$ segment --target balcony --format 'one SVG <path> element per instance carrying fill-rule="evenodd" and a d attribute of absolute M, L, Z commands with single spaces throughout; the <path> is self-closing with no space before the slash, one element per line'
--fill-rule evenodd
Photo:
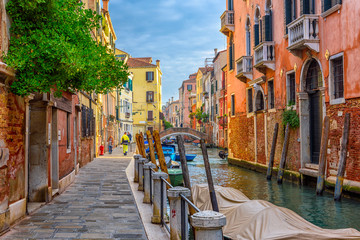
<path fill-rule="evenodd" d="M 236 65 L 237 73 L 236 77 L 240 80 L 246 83 L 246 79 L 248 79 L 252 80 L 252 75 L 253 71 L 252 66 L 252 56 L 243 56 L 236 60 Z"/>
<path fill-rule="evenodd" d="M 125 115 L 126 118 L 130 118 L 130 112 L 126 112 Z"/>
<path fill-rule="evenodd" d="M 151 118 L 147 118 L 147 121 L 153 121 L 154 119 L 152 116 Z"/>
<path fill-rule="evenodd" d="M 287 25 L 288 29 L 288 47 L 287 49 L 295 55 L 299 55 L 299 51 L 301 55 L 303 49 L 307 48 L 316 52 L 319 52 L 319 15 L 304 15 Z"/>
<path fill-rule="evenodd" d="M 230 32 L 234 32 L 235 27 L 234 24 L 234 11 L 232 10 L 226 10 L 221 16 L 221 27 L 220 32 L 221 32 L 228 37 Z"/>
<path fill-rule="evenodd" d="M 274 71 L 275 69 L 275 46 L 274 42 L 263 42 L 254 48 L 255 54 L 254 67 L 261 72 L 265 73 L 265 68 L 268 68 Z"/>

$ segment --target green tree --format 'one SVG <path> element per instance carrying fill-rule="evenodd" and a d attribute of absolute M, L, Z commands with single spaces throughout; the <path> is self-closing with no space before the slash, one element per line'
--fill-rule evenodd
<path fill-rule="evenodd" d="M 16 80 L 11 84 L 11 89 L 16 95 L 24 96 L 36 92 L 43 93 L 55 90 L 56 96 L 60 96 L 63 91 L 84 91 L 89 92 L 104 93 L 117 87 L 121 87 L 128 77 L 127 68 L 121 61 L 117 61 L 114 56 L 107 47 L 97 43 L 91 36 L 92 30 L 100 28 L 100 21 L 101 17 L 91 10 L 84 9 L 80 0 L 10 0 L 7 5 L 7 11 L 11 19 L 11 39 L 8 53 L 4 57 L 5 62 L 16 71 Z"/>
<path fill-rule="evenodd" d="M 172 128 L 173 126 L 171 123 L 165 120 L 164 121 L 165 130 L 169 128 Z"/>

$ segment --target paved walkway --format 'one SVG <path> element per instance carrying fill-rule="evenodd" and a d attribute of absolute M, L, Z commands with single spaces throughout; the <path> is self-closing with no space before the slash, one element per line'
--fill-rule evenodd
<path fill-rule="evenodd" d="M 102 158 L 98 158 L 81 169 L 74 182 L 65 192 L 58 196 L 51 202 L 24 219 L 10 230 L 10 232 L 0 238 L 13 240 L 18 239 L 147 239 L 144 230 L 125 172 L 131 158 L 129 156 L 125 158 L 120 153 L 120 149 L 115 149 L 113 155 L 107 155 Z"/>

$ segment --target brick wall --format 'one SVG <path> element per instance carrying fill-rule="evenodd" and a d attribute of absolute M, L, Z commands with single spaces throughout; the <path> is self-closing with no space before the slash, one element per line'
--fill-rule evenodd
<path fill-rule="evenodd" d="M 24 197 L 25 183 L 25 148 L 24 150 L 25 142 L 25 122 L 24 118 L 25 114 L 25 107 L 23 99 L 14 95 L 15 94 L 10 93 L 8 89 L 4 87 L 0 87 L 0 147 L 9 151 L 9 158 L 7 161 L 6 166 L 2 166 L 0 170 L 0 202 L 9 196 L 9 203 L 17 201 Z"/>
<path fill-rule="evenodd" d="M 349 99 L 346 103 L 342 104 L 334 105 L 327 105 L 327 114 L 330 119 L 330 126 L 328 148 L 328 153 L 327 157 L 328 165 L 328 176 L 335 175 L 338 167 L 340 150 L 340 143 L 342 135 L 345 115 L 347 113 L 351 113 L 350 122 L 349 136 L 348 151 L 348 155 L 347 159 L 346 166 L 345 178 L 351 180 L 360 181 L 360 127 L 359 129 L 360 121 L 360 99 Z"/>

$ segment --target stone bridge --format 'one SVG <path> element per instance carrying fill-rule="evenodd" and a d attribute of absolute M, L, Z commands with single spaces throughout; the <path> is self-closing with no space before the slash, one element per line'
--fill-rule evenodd
<path fill-rule="evenodd" d="M 186 135 L 191 136 L 197 139 L 207 139 L 207 135 L 206 134 L 195 130 L 191 128 L 186 128 L 172 127 L 174 128 L 169 128 L 159 133 L 161 139 L 163 139 L 166 137 L 174 136 L 179 135 Z"/>

